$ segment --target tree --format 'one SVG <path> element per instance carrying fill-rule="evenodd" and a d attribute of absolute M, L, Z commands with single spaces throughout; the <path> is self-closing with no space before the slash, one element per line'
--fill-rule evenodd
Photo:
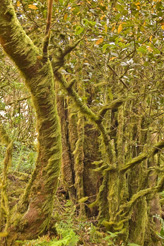
<path fill-rule="evenodd" d="M 54 195 L 57 187 L 60 170 L 61 154 L 61 136 L 59 123 L 56 106 L 54 87 L 54 79 L 51 64 L 47 56 L 42 59 L 42 54 L 25 33 L 17 19 L 14 9 L 12 5 L 12 1 L 5 0 L 1 2 L 2 6 L 0 12 L 0 42 L 3 48 L 8 55 L 14 62 L 22 74 L 25 79 L 26 84 L 30 91 L 33 103 L 36 113 L 38 137 L 38 156 L 36 162 L 36 166 L 28 185 L 18 205 L 14 209 L 11 214 L 9 231 L 10 231 L 8 242 L 9 246 L 17 238 L 23 239 L 26 238 L 33 238 L 48 230 L 50 222 L 54 199 Z"/>

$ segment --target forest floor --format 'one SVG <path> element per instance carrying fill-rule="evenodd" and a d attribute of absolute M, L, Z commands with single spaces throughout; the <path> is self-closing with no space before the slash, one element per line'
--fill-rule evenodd
<path fill-rule="evenodd" d="M 73 204 L 67 197 L 64 190 L 59 186 L 54 202 L 54 211 L 53 215 L 54 227 L 56 231 L 56 235 L 52 235 L 49 233 L 41 237 L 36 240 L 18 241 L 15 242 L 15 245 L 22 246 L 83 246 L 106 246 L 110 245 L 115 246 L 114 242 L 116 235 L 112 233 L 105 233 L 98 225 L 96 217 L 87 218 L 87 216 L 79 217 L 79 204 L 77 205 Z M 10 208 L 14 206 L 18 202 L 20 194 L 22 194 L 23 191 L 29 178 L 29 175 L 25 173 L 13 172 L 8 174 L 8 179 L 9 183 L 8 190 L 8 196 L 10 197 L 9 202 Z M 124 245 L 121 241 L 120 244 L 116 244 L 119 246 L 123 246 Z"/>
<path fill-rule="evenodd" d="M 30 240 L 23 242 L 18 241 L 18 245 L 29 246 L 102 246 L 115 245 L 113 240 L 115 236 L 113 233 L 107 234 L 97 226 L 97 220 L 93 217 L 88 219 L 87 217 L 80 218 L 78 214 L 78 210 L 76 206 L 71 201 L 66 199 L 65 194 L 58 192 L 55 199 L 54 212 L 53 216 L 56 222 L 54 225 L 57 231 L 57 235 L 55 236 L 48 234 L 43 236 L 36 240 Z M 118 246 L 123 245 L 121 241 Z"/>
<path fill-rule="evenodd" d="M 117 233 L 105 232 L 102 227 L 99 226 L 96 216 L 95 217 L 79 216 L 79 202 L 77 205 L 72 203 L 68 198 L 67 194 L 60 185 L 55 196 L 54 205 L 54 211 L 52 216 L 54 223 L 52 227 L 56 230 L 56 236 L 50 232 L 46 235 L 42 236 L 35 240 L 20 241 L 16 241 L 14 245 L 23 246 L 110 246 L 125 246 L 123 239 L 116 243 Z M 19 198 L 27 184 L 29 178 L 29 174 L 16 172 L 8 173 L 8 182 L 9 180 L 8 192 L 7 192 L 10 198 L 9 203 L 10 209 L 18 202 Z M 164 243 L 164 222 L 162 219 L 162 227 L 161 231 L 160 236 Z M 136 244 L 132 243 L 128 243 L 128 246 L 141 246 Z"/>

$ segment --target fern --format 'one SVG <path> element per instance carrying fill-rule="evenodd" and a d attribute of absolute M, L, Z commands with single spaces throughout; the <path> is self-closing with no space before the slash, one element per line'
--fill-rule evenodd
<path fill-rule="evenodd" d="M 63 229 L 62 234 L 63 238 L 59 240 L 56 239 L 52 241 L 47 245 L 52 246 L 76 246 L 78 241 L 79 241 L 79 238 L 72 229 L 66 231 L 64 230 Z"/>

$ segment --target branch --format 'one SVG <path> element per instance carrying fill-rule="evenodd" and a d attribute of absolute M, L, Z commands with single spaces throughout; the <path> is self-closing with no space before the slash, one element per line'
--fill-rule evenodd
<path fill-rule="evenodd" d="M 156 186 L 142 190 L 141 190 L 135 194 L 131 197 L 130 201 L 121 206 L 120 210 L 119 211 L 116 215 L 116 217 L 120 215 L 121 215 L 122 211 L 123 212 L 123 216 L 124 218 L 125 214 L 128 214 L 133 206 L 136 202 L 136 201 L 142 197 L 146 196 L 150 194 L 158 192 L 162 192 L 164 189 L 164 176 L 163 176 L 157 185 L 158 186 Z M 125 211 L 126 210 L 128 211 Z"/>
<path fill-rule="evenodd" d="M 116 109 L 122 105 L 125 100 L 126 99 L 122 97 L 120 98 L 119 98 L 113 101 L 108 105 L 103 106 L 101 110 L 99 112 L 98 117 L 98 121 L 100 122 L 102 121 L 105 114 L 108 110 Z"/>
<path fill-rule="evenodd" d="M 120 215 L 122 214 L 120 213 L 123 213 L 123 217 L 129 213 L 132 207 L 138 199 L 142 197 L 152 193 L 156 191 L 156 187 L 151 187 L 153 188 L 149 188 L 142 190 L 141 190 L 137 193 L 133 195 L 130 201 L 126 203 L 121 206 L 119 211 L 116 215 L 116 217 Z"/>
<path fill-rule="evenodd" d="M 17 103 L 31 98 L 31 96 L 26 96 L 28 97 L 21 98 L 11 102 L 6 105 L 9 105 L 16 104 Z"/>
<path fill-rule="evenodd" d="M 52 62 L 52 66 L 53 66 L 54 73 L 59 70 L 59 68 L 63 66 L 64 64 L 64 60 L 65 56 L 71 52 L 79 43 L 82 39 L 79 39 L 75 44 L 71 46 L 72 45 L 67 45 L 69 46 L 65 47 L 65 50 L 62 50 L 62 48 L 56 44 L 54 45 L 57 49 L 58 47 L 58 52 L 56 53 L 54 58 Z"/>
<path fill-rule="evenodd" d="M 48 9 L 47 22 L 45 35 L 48 35 L 50 32 L 50 28 L 51 24 L 52 14 L 53 0 L 48 0 Z"/>
<path fill-rule="evenodd" d="M 137 164 L 142 162 L 144 160 L 148 158 L 148 154 L 147 153 L 143 153 L 138 156 L 134 158 L 129 162 L 125 164 L 126 165 L 119 170 L 121 171 L 119 172 L 124 173 L 128 170 L 133 167 Z"/>
<path fill-rule="evenodd" d="M 107 65 L 110 70 L 115 74 L 123 85 L 128 89 L 130 88 L 126 85 L 126 83 L 122 80 L 121 76 L 120 78 L 119 76 L 113 68 L 108 64 L 109 65 Z"/>
<path fill-rule="evenodd" d="M 50 29 L 52 16 L 53 0 L 48 0 L 48 8 L 47 21 L 45 35 L 45 37 L 43 45 L 43 59 L 47 60 L 48 56 L 47 53 L 48 55 L 48 48 L 50 36 Z"/>
<path fill-rule="evenodd" d="M 68 54 L 74 49 L 75 49 L 78 44 L 79 44 L 82 39 L 82 38 L 78 40 L 75 44 L 71 46 L 72 45 L 67 46 L 63 52 L 63 58 Z"/>
<path fill-rule="evenodd" d="M 158 142 L 157 145 L 156 143 L 152 149 L 151 154 L 151 155 L 155 155 L 156 154 L 164 147 L 164 141 L 162 141 Z"/>
<path fill-rule="evenodd" d="M 138 156 L 134 158 L 123 167 L 120 170 L 121 173 L 124 173 L 131 168 L 133 168 L 136 164 L 140 163 L 144 160 L 158 153 L 164 146 L 164 141 L 161 141 L 159 142 L 153 146 L 151 150 L 147 152 L 143 153 L 142 153 Z"/>
<path fill-rule="evenodd" d="M 60 83 L 65 90 L 67 91 L 68 95 L 72 97 L 74 100 L 76 104 L 76 105 L 85 116 L 89 117 L 89 118 L 91 121 L 96 123 L 98 119 L 98 118 L 94 112 L 86 105 L 84 104 L 82 100 L 78 95 L 74 89 L 72 87 L 75 82 L 73 79 L 70 83 L 70 84 L 67 83 L 63 75 L 59 72 L 56 72 L 55 70 L 54 74 L 56 78 Z"/>

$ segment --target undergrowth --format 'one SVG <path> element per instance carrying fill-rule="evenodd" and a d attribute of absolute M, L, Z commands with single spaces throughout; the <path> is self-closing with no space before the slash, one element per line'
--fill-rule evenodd
<path fill-rule="evenodd" d="M 35 240 L 21 241 L 16 241 L 16 245 L 21 246 L 83 246 L 125 246 L 123 241 L 115 243 L 117 238 L 117 233 L 108 232 L 106 233 L 99 228 L 98 228 L 96 219 L 92 217 L 89 221 L 85 218 L 79 218 L 78 213 L 76 206 L 72 204 L 70 200 L 65 201 L 62 197 L 58 198 L 56 196 L 54 212 L 55 211 L 53 216 L 56 222 L 55 227 L 57 231 L 57 236 L 51 236 L 48 234 Z M 126 246 L 141 246 L 133 243 L 130 243 Z"/>

